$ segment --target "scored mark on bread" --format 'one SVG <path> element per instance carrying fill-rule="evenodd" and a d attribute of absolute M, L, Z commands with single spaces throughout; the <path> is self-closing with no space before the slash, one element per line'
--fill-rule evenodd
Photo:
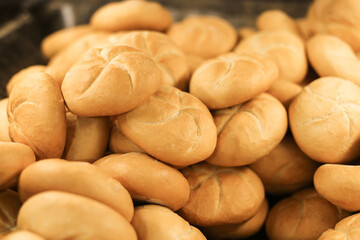
<path fill-rule="evenodd" d="M 215 113 L 214 116 L 215 117 L 219 115 L 226 115 L 227 119 L 223 124 L 222 126 L 217 126 L 217 135 L 219 136 L 223 131 L 226 127 L 227 125 L 240 110 L 242 106 L 242 104 L 241 104 L 234 107 L 229 108 L 222 110 L 221 110 Z M 223 114 L 224 113 L 226 114 Z"/>
<path fill-rule="evenodd" d="M 240 113 L 241 112 L 247 113 L 256 120 L 260 134 L 260 136 L 263 136 L 264 128 L 264 124 L 263 122 L 256 114 L 249 110 L 240 109 Z"/>
<path fill-rule="evenodd" d="M 306 202 L 307 201 L 303 200 L 302 199 L 301 204 L 300 216 L 297 223 L 293 229 L 292 231 L 292 235 L 290 236 L 295 236 L 297 230 L 300 225 L 301 221 L 303 220 L 305 208 L 306 206 Z"/>
<path fill-rule="evenodd" d="M 218 58 L 220 59 L 227 64 L 227 68 L 225 72 L 218 78 L 214 85 L 216 87 L 218 87 L 219 84 L 222 83 L 225 78 L 229 73 L 232 68 L 233 64 L 233 61 L 230 60 L 225 58 Z"/>

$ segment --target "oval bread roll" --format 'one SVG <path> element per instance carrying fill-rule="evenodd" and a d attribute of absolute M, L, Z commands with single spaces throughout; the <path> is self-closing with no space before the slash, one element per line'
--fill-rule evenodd
<path fill-rule="evenodd" d="M 26 80 L 15 85 L 9 97 L 8 108 L 7 112 L 9 121 L 9 133 L 13 141 L 25 144 L 31 147 L 38 159 L 52 158 L 61 157 L 64 149 L 66 138 L 66 122 L 64 101 L 58 86 L 52 77 L 45 73 L 35 73 L 27 75 Z"/>
<path fill-rule="evenodd" d="M 271 60 L 261 55 L 255 54 L 254 53 L 246 54 L 227 53 L 216 58 L 205 62 L 193 73 L 190 83 L 190 93 L 197 97 L 211 109 L 225 108 L 239 104 L 249 100 L 270 88 L 270 87 L 278 77 L 278 70 L 276 64 Z"/>
<path fill-rule="evenodd" d="M 157 159 L 177 167 L 184 167 L 202 161 L 211 155 L 214 150 L 216 143 L 216 128 L 212 117 L 209 111 L 203 103 L 195 97 L 188 93 L 184 92 L 172 87 L 160 87 L 154 95 L 150 97 L 147 101 L 135 109 L 125 114 L 121 115 L 117 118 L 120 130 L 126 136 L 139 147 Z"/>
<path fill-rule="evenodd" d="M 137 240 L 135 231 L 128 221 L 116 211 L 105 205 L 92 199 L 81 196 L 75 194 L 55 191 L 47 191 L 34 196 L 24 203 L 20 210 L 18 220 L 18 229 L 25 230 L 33 232 L 50 240 L 59 240 L 68 239 L 77 240 L 84 239 L 93 240 L 97 239 L 108 240 Z"/>
<path fill-rule="evenodd" d="M 213 112 L 214 120 L 217 128 L 218 138 L 216 147 L 214 153 L 206 161 L 211 164 L 219 166 L 241 166 L 250 164 L 271 152 L 281 141 L 287 130 L 287 114 L 285 109 L 280 102 L 269 94 L 262 94 L 247 102 L 230 108 L 219 110 Z"/>
<path fill-rule="evenodd" d="M 257 27 L 260 31 L 267 30 L 274 30 L 276 31 L 281 30 L 288 31 L 294 34 L 299 35 L 299 31 L 295 21 L 284 12 L 280 10 L 268 10 L 263 12 L 257 17 L 256 22 Z"/>
<path fill-rule="evenodd" d="M 252 170 L 247 167 L 235 168 L 228 168 L 212 166 L 205 163 L 200 163 L 188 167 L 182 170 L 182 172 L 189 182 L 191 191 L 189 200 L 179 212 L 181 216 L 192 224 L 199 226 L 212 226 L 230 224 L 236 224 L 247 220 L 254 216 L 259 209 L 264 199 L 264 188 L 260 179 Z"/>
<path fill-rule="evenodd" d="M 360 213 L 357 213 L 342 220 L 336 224 L 334 229 L 329 229 L 322 234 L 318 239 L 319 240 L 340 240 L 359 239 L 360 237 Z"/>
<path fill-rule="evenodd" d="M 109 174 L 115 179 L 119 181 L 129 192 L 134 199 L 160 204 L 165 206 L 174 211 L 178 210 L 185 204 L 189 197 L 190 191 L 189 183 L 180 172 L 176 169 L 158 161 L 145 154 L 139 153 L 128 153 L 123 155 L 117 154 L 110 155 L 96 161 L 94 164 Z"/>
<path fill-rule="evenodd" d="M 297 144 L 304 153 L 314 160 L 326 163 L 342 163 L 350 161 L 354 159 L 360 155 L 360 88 L 352 82 L 343 79 L 332 77 L 325 77 L 314 81 L 305 87 L 299 95 L 294 99 L 289 108 L 289 121 L 292 133 Z"/>
<path fill-rule="evenodd" d="M 9 123 L 7 115 L 7 112 L 8 98 L 6 98 L 1 100 L 0 101 L 0 141 L 6 142 L 10 142 L 12 141 L 9 134 Z"/>
<path fill-rule="evenodd" d="M 125 30 L 149 30 L 164 31 L 172 24 L 172 18 L 170 12 L 158 3 L 145 1 L 125 1 L 121 2 L 117 2 L 109 3 L 103 6 L 96 11 L 91 18 L 90 23 L 93 28 L 100 30 L 116 31 Z"/>
<path fill-rule="evenodd" d="M 117 121 L 114 121 L 112 125 L 109 142 L 109 148 L 112 153 L 128 153 L 133 152 L 146 153 L 141 148 L 136 145 L 129 139 L 123 134 L 119 128 L 118 123 Z"/>
<path fill-rule="evenodd" d="M 34 195 L 41 192 L 52 190 L 68 192 L 84 196 L 90 198 L 107 205 L 125 217 L 129 221 L 131 221 L 133 214 L 133 204 L 130 195 L 126 189 L 117 181 L 97 167 L 86 162 L 73 162 L 57 159 L 49 159 L 47 160 L 39 161 L 26 168 L 21 174 L 19 182 L 19 192 L 21 200 L 24 202 L 29 198 Z"/>
<path fill-rule="evenodd" d="M 0 191 L 0 237 L 4 234 L 11 231 L 15 228 L 16 228 L 16 222 L 18 214 L 18 212 L 21 206 L 21 202 L 17 193 L 9 189 L 4 190 L 6 191 Z M 5 238 L 0 238 L 3 239 Z"/>
<path fill-rule="evenodd" d="M 1 239 L 3 240 L 47 240 L 42 237 L 38 235 L 28 231 L 22 230 L 18 230 L 11 233 L 6 235 L 6 236 Z"/>
<path fill-rule="evenodd" d="M 160 83 L 161 77 L 161 71 L 157 63 L 147 54 L 131 47 L 125 46 L 117 46 L 101 49 L 93 49 L 88 51 L 67 73 L 61 87 L 64 98 L 70 111 L 76 115 L 89 117 L 98 116 L 105 116 L 121 114 L 135 108 L 147 100 L 156 90 Z"/>
<path fill-rule="evenodd" d="M 135 208 L 134 218 L 131 223 L 133 226 L 137 234 L 139 240 L 155 239 L 158 240 L 179 240 L 177 239 L 186 240 L 206 240 L 203 234 L 196 228 L 192 226 L 178 215 L 170 210 L 168 208 L 156 205 L 146 205 L 144 206 L 140 206 Z"/>
<path fill-rule="evenodd" d="M 267 93 L 268 93 L 276 98 L 288 109 L 289 106 L 293 99 L 301 92 L 302 88 L 301 86 L 292 82 L 287 81 L 283 80 L 276 80 L 268 90 Z"/>

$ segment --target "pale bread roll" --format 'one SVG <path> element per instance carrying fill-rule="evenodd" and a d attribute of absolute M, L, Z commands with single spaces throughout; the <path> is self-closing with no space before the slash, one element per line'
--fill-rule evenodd
<path fill-rule="evenodd" d="M 31 147 L 38 159 L 53 158 L 61 157 L 64 149 L 66 138 L 66 123 L 64 102 L 59 87 L 51 76 L 45 73 L 34 73 L 27 75 L 26 81 L 22 81 L 15 85 L 9 97 L 8 107 L 7 111 L 9 123 L 9 133 L 13 141 L 25 144 Z"/>
<path fill-rule="evenodd" d="M 65 48 L 70 44 L 75 41 L 81 37 L 93 32 L 95 31 L 88 25 L 80 25 L 78 26 L 74 26 L 72 27 L 59 30 L 49 35 L 42 40 L 41 45 L 41 50 L 44 56 L 49 59 L 55 55 L 60 51 Z"/>
<path fill-rule="evenodd" d="M 187 221 L 183 219 L 178 215 L 165 207 L 154 205 L 147 205 L 141 206 L 135 208 L 134 218 L 131 222 L 137 234 L 139 240 L 155 239 L 158 240 L 206 240 L 205 236 L 196 228 L 190 225 Z"/>
<path fill-rule="evenodd" d="M 315 162 L 308 157 L 300 150 L 291 136 L 286 136 L 270 153 L 249 166 L 261 179 L 264 185 L 266 192 L 272 194 L 282 194 L 293 193 L 312 184 L 313 176 L 319 164 Z"/>
<path fill-rule="evenodd" d="M 267 93 L 268 93 L 276 98 L 288 109 L 289 106 L 292 100 L 301 92 L 302 88 L 301 86 L 295 83 L 283 80 L 276 80 L 272 85 L 267 91 Z"/>
<path fill-rule="evenodd" d="M 7 115 L 7 112 L 8 98 L 6 98 L 1 100 L 0 101 L 0 141 L 6 142 L 10 142 L 12 141 L 9 134 L 9 123 Z"/>
<path fill-rule="evenodd" d="M 42 237 L 38 235 L 28 231 L 22 230 L 18 230 L 11 233 L 6 235 L 6 236 L 1 239 L 3 240 L 47 240 Z"/>
<path fill-rule="evenodd" d="M 283 11 L 279 10 L 268 10 L 263 12 L 257 17 L 256 22 L 257 27 L 260 31 L 267 30 L 276 30 L 274 31 L 281 30 L 288 31 L 294 34 L 299 35 L 299 31 L 296 22 L 288 15 Z"/>
<path fill-rule="evenodd" d="M 233 26 L 229 24 L 226 20 L 213 16 L 200 16 L 191 16 L 184 19 L 183 21 L 173 24 L 167 33 L 172 40 L 183 50 L 185 54 L 196 55 L 205 58 L 212 58 L 224 53 L 231 51 L 237 40 L 237 33 Z"/>
<path fill-rule="evenodd" d="M 238 53 L 251 52 L 255 52 L 260 54 L 264 54 L 277 63 L 279 71 L 279 79 L 298 83 L 303 80 L 307 72 L 308 65 L 306 57 L 304 42 L 300 37 L 287 31 L 272 31 L 269 30 L 265 31 L 261 31 L 241 41 L 234 51 Z"/>
<path fill-rule="evenodd" d="M 351 216 L 345 218 L 339 222 L 335 225 L 334 229 L 329 229 L 322 234 L 318 239 L 319 240 L 342 240 L 359 239 L 360 237 L 360 213 L 358 213 Z"/>
<path fill-rule="evenodd" d="M 112 125 L 109 142 L 109 148 L 112 153 L 121 153 L 121 154 L 133 152 L 146 153 L 141 148 L 136 145 L 122 133 L 120 129 L 119 130 L 118 122 L 115 120 L 112 124 Z"/>
<path fill-rule="evenodd" d="M 122 215 L 123 215 L 126 220 L 131 221 L 133 214 L 133 204 L 129 193 L 119 182 L 115 180 L 109 175 L 97 167 L 86 162 L 71 162 L 59 159 L 48 159 L 46 160 L 38 161 L 25 169 L 21 174 L 18 187 L 21 200 L 24 202 L 32 196 L 41 192 L 52 190 L 68 192 L 84 196 L 95 200 L 109 206 Z"/>
<path fill-rule="evenodd" d="M 264 93 L 243 104 L 238 105 L 230 108 L 214 111 L 213 115 L 217 130 L 217 144 L 214 152 L 206 161 L 211 164 L 219 166 L 241 166 L 251 164 L 272 151 L 281 141 L 287 130 L 287 114 L 283 105 L 275 98 L 268 94 Z"/>
<path fill-rule="evenodd" d="M 34 196 L 24 203 L 20 210 L 18 218 L 18 229 L 30 231 L 42 236 L 46 239 L 53 240 L 61 240 L 65 239 L 80 240 L 86 239 L 93 240 L 97 239 L 106 240 L 117 240 L 121 239 L 132 240 L 137 240 L 136 234 L 133 228 L 127 220 L 117 212 L 111 208 L 101 203 L 86 197 L 70 193 L 55 191 L 47 191 Z"/>
<path fill-rule="evenodd" d="M 14 190 L 7 189 L 4 191 L 0 191 L 0 213 L 1 211 L 0 220 L 0 237 L 11 231 L 13 231 L 16 227 L 16 222 L 18 214 L 18 212 L 21 206 L 21 202 L 19 198 L 18 193 L 13 191 Z"/>
<path fill-rule="evenodd" d="M 74 161 L 80 161 L 93 162 L 100 158 L 104 156 L 108 143 L 110 131 L 110 120 L 106 117 L 92 117 L 94 118 L 79 117 L 69 112 L 66 113 L 67 126 L 67 130 L 66 143 L 63 155 L 63 159 Z"/>
<path fill-rule="evenodd" d="M 90 24 L 93 28 L 100 30 L 114 31 L 127 30 L 146 30 L 165 31 L 172 23 L 172 18 L 170 12 L 159 3 L 147 1 L 123 1 L 121 2 L 115 2 L 106 4 L 97 10 L 91 17 Z"/>
<path fill-rule="evenodd" d="M 234 168 L 228 168 L 212 166 L 205 163 L 201 163 L 187 167 L 181 171 L 189 182 L 191 191 L 189 201 L 178 211 L 181 216 L 192 224 L 199 226 L 213 226 L 229 224 L 236 224 L 247 220 L 254 216 L 259 209 L 264 199 L 264 187 L 259 177 L 248 167 Z"/>
<path fill-rule="evenodd" d="M 117 115 L 131 110 L 143 103 L 155 92 L 161 81 L 161 71 L 159 65 L 153 60 L 151 56 L 141 51 L 131 47 L 125 46 L 115 46 L 101 49 L 96 48 L 88 51 L 82 57 L 67 73 L 61 87 L 64 98 L 68 108 L 71 112 L 78 116 L 88 117 Z"/>
<path fill-rule="evenodd" d="M 325 163 L 342 163 L 350 161 L 356 158 L 360 155 L 360 88 L 352 82 L 343 79 L 332 77 L 324 77 L 318 79 L 307 85 L 297 97 L 292 102 L 289 108 L 289 121 L 292 133 L 297 144 L 304 153 L 314 160 Z"/>
<path fill-rule="evenodd" d="M 152 96 L 144 103 L 135 109 L 127 113 L 118 116 L 117 120 L 121 131 L 126 136 L 139 147 L 157 159 L 177 167 L 184 167 L 202 161 L 211 155 L 214 150 L 216 143 L 216 127 L 209 111 L 206 107 L 200 100 L 188 93 L 184 92 L 172 87 L 159 87 L 156 93 Z"/>
<path fill-rule="evenodd" d="M 94 163 L 94 164 L 120 182 L 130 193 L 133 199 L 164 205 L 174 211 L 176 211 L 184 206 L 189 197 L 190 191 L 189 183 L 178 170 L 163 163 L 145 154 L 139 153 L 128 153 L 126 154 L 113 154 L 100 159 Z"/>
<path fill-rule="evenodd" d="M 7 188 L 15 186 L 17 184 L 20 173 L 29 165 L 36 161 L 35 155 L 31 148 L 26 145 L 20 143 L 6 142 L 0 142 L 0 190 L 3 190 Z"/>
<path fill-rule="evenodd" d="M 190 93 L 200 99 L 210 109 L 218 109 L 233 106 L 245 102 L 269 89 L 270 87 L 278 77 L 278 70 L 277 66 L 273 61 L 266 57 L 255 53 L 246 53 L 240 54 L 232 53 L 228 53 L 219 56 L 219 57 L 204 62 L 193 74 L 190 83 Z"/>

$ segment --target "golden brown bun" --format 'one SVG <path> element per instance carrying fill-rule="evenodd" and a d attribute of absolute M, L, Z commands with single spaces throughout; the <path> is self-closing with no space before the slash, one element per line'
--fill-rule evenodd
<path fill-rule="evenodd" d="M 38 235 L 28 231 L 22 230 L 17 230 L 13 232 L 8 234 L 4 237 L 3 236 L 2 240 L 47 240 L 42 237 Z"/>
<path fill-rule="evenodd" d="M 226 53 L 214 59 L 209 60 L 203 63 L 193 74 L 190 83 L 190 93 L 197 97 L 211 109 L 218 109 L 233 106 L 245 102 L 269 89 L 270 87 L 278 77 L 278 69 L 275 63 L 271 60 L 261 55 L 253 53 L 245 53 L 241 54 L 231 53 Z"/>
<path fill-rule="evenodd" d="M 251 236 L 258 232 L 264 224 L 269 208 L 266 198 L 261 205 L 260 208 L 254 216 L 244 222 L 238 224 L 220 225 L 222 226 L 205 227 L 201 229 L 208 238 L 209 239 L 243 239 Z"/>
<path fill-rule="evenodd" d="M 36 161 L 35 155 L 31 148 L 26 145 L 20 143 L 6 142 L 0 142 L 0 190 L 3 190 L 7 188 L 12 187 L 16 185 L 20 174 L 27 166 Z"/>
<path fill-rule="evenodd" d="M 97 167 L 86 162 L 71 162 L 59 159 L 49 159 L 45 160 L 39 161 L 26 168 L 22 173 L 19 180 L 19 192 L 21 200 L 24 202 L 29 198 L 34 195 L 41 192 L 52 190 L 68 192 L 80 195 L 102 202 L 121 214 L 129 221 L 131 221 L 133 214 L 133 205 L 130 195 L 126 189 L 117 181 Z"/>
<path fill-rule="evenodd" d="M 40 65 L 35 65 L 31 66 L 21 70 L 12 76 L 12 77 L 8 82 L 6 86 L 6 88 L 8 96 L 10 96 L 11 90 L 12 92 L 13 87 L 21 81 L 25 79 L 25 80 L 27 79 L 27 75 L 30 74 L 40 72 L 44 72 L 47 70 L 46 66 Z"/>
<path fill-rule="evenodd" d="M 205 59 L 199 56 L 188 54 L 186 56 L 187 63 L 189 67 L 190 74 L 191 76 L 200 65 L 201 67 L 201 65 L 205 60 Z"/>
<path fill-rule="evenodd" d="M 283 80 L 276 80 L 268 90 L 267 93 L 268 93 L 276 98 L 288 109 L 289 106 L 292 100 L 301 92 L 302 88 L 301 86 L 295 83 Z"/>
<path fill-rule="evenodd" d="M 9 134 L 9 123 L 7 115 L 7 112 L 8 98 L 6 98 L 1 100 L 0 101 L 0 141 L 6 142 L 10 142 L 12 141 Z"/>
<path fill-rule="evenodd" d="M 125 1 L 121 2 L 117 2 L 109 3 L 103 6 L 96 11 L 91 18 L 90 23 L 93 28 L 100 30 L 116 31 L 125 30 L 147 30 L 164 31 L 172 24 L 172 18 L 170 12 L 158 3 L 145 1 Z"/>
<path fill-rule="evenodd" d="M 169 36 L 186 54 L 195 55 L 205 58 L 212 58 L 224 53 L 231 51 L 237 40 L 237 33 L 233 26 L 223 19 L 213 16 L 192 16 L 184 19 L 183 21 L 173 24 L 167 33 Z"/>
<path fill-rule="evenodd" d="M 1 211 L 0 218 L 0 237 L 8 232 L 12 231 L 16 226 L 16 222 L 18 214 L 18 212 L 21 206 L 21 202 L 17 193 L 9 189 L 8 189 L 4 191 L 0 191 L 0 213 Z M 0 238 L 3 239 L 5 238 Z"/>
<path fill-rule="evenodd" d="M 179 214 L 192 224 L 200 226 L 214 226 L 228 224 L 236 224 L 247 220 L 254 216 L 259 209 L 264 199 L 264 187 L 259 177 L 248 167 L 234 168 L 228 168 L 212 166 L 205 163 L 200 163 L 188 167 L 182 170 L 182 172 L 189 182 L 191 191 L 189 200 L 184 207 L 180 209 Z"/>
<path fill-rule="evenodd" d="M 115 154 L 107 156 L 98 160 L 94 164 L 120 182 L 129 192 L 134 199 L 160 204 L 165 206 L 175 211 L 184 206 L 189 197 L 190 191 L 189 183 L 180 172 L 176 169 L 158 161 L 145 154 L 139 153 L 129 153 L 125 154 Z"/>
<path fill-rule="evenodd" d="M 211 155 L 214 150 L 216 143 L 216 127 L 209 111 L 203 103 L 195 97 L 188 93 L 184 92 L 172 87 L 160 87 L 154 95 L 150 97 L 147 101 L 135 109 L 125 114 L 121 115 L 117 118 L 120 130 L 126 136 L 139 147 L 157 159 L 177 167 L 184 167 L 202 161 Z"/>
<path fill-rule="evenodd" d="M 238 29 L 237 28 L 238 37 L 240 40 L 240 41 L 255 34 L 256 32 L 257 34 L 257 30 L 253 28 L 249 27 L 242 27 Z"/>
<path fill-rule="evenodd" d="M 289 121 L 292 133 L 297 144 L 304 153 L 314 160 L 326 163 L 342 163 L 350 161 L 356 158 L 360 155 L 360 143 L 359 139 L 360 135 L 360 88 L 352 82 L 343 79 L 332 77 L 324 77 L 314 81 L 304 88 L 300 94 L 294 99 L 289 108 Z"/>
<path fill-rule="evenodd" d="M 63 239 L 80 240 L 84 239 L 93 240 L 97 239 L 106 240 L 118 240 L 120 239 L 133 240 L 137 239 L 135 231 L 128 221 L 116 211 L 100 202 L 85 197 L 70 193 L 55 191 L 47 191 L 34 196 L 24 203 L 20 210 L 18 220 L 18 228 L 21 230 L 27 230 L 33 232 L 50 240 L 65 240 Z"/>
<path fill-rule="evenodd" d="M 136 145 L 122 133 L 120 129 L 119 130 L 118 122 L 115 120 L 112 125 L 111 134 L 110 132 L 109 148 L 111 152 L 116 153 L 126 153 L 133 152 L 146 153 L 141 148 Z"/>
<path fill-rule="evenodd" d="M 264 185 L 266 192 L 272 194 L 281 194 L 292 193 L 312 184 L 313 176 L 319 164 L 315 162 L 308 157 L 300 150 L 291 136 L 286 136 L 279 145 L 276 146 L 270 153 L 249 166 L 261 179 Z"/>
<path fill-rule="evenodd" d="M 308 65 L 306 57 L 305 48 L 303 41 L 300 37 L 287 31 L 261 31 L 241 41 L 234 51 L 238 53 L 251 52 L 255 52 L 260 54 L 264 54 L 274 61 L 277 65 L 279 70 L 279 79 L 298 83 L 303 80 L 307 72 Z"/>
<path fill-rule="evenodd" d="M 319 34 L 309 39 L 306 46 L 310 62 L 312 66 L 321 77 L 329 76 L 343 78 L 351 81 L 360 86 L 360 61 L 357 57 L 355 53 L 347 43 L 336 37 L 331 35 Z"/>
<path fill-rule="evenodd" d="M 360 196 L 360 166 L 349 166 L 338 164 L 324 164 L 317 169 L 314 176 L 314 185 L 317 191 L 325 198 L 335 205 L 343 209 L 353 212 L 360 210 L 360 204 L 359 200 Z"/>
<path fill-rule="evenodd" d="M 217 129 L 218 136 L 217 143 L 214 153 L 206 161 L 211 164 L 221 166 L 241 166 L 250 164 L 271 152 L 280 142 L 285 135 L 287 128 L 287 114 L 285 109 L 279 101 L 270 95 L 264 93 L 243 104 L 238 105 L 230 108 L 219 110 L 213 112 L 214 119 Z"/>
<path fill-rule="evenodd" d="M 274 31 L 281 30 L 288 31 L 294 34 L 299 35 L 299 32 L 295 21 L 289 16 L 284 12 L 280 10 L 268 10 L 263 12 L 257 17 L 256 22 L 257 27 L 260 31 L 267 30 L 276 30 Z"/>
<path fill-rule="evenodd" d="M 161 71 L 159 66 L 149 55 L 134 48 L 126 46 L 115 46 L 101 49 L 96 48 L 88 51 L 82 57 L 67 73 L 62 84 L 62 92 L 68 108 L 71 112 L 78 116 L 83 116 L 87 117 L 117 115 L 126 112 L 135 108 L 144 102 L 155 92 L 161 81 Z"/>
<path fill-rule="evenodd" d="M 42 40 L 41 45 L 41 50 L 44 56 L 49 59 L 55 55 L 70 44 L 75 41 L 81 37 L 90 33 L 94 32 L 94 30 L 88 25 L 81 25 L 77 26 L 72 27 L 59 30 L 49 35 Z"/>
<path fill-rule="evenodd" d="M 76 116 L 70 112 L 66 113 L 67 126 L 67 130 L 66 143 L 63 155 L 63 159 L 69 160 L 80 161 L 93 162 L 102 157 L 103 157 L 107 147 L 110 131 L 110 120 L 106 117 L 98 117 L 90 118 L 80 117 Z"/>
<path fill-rule="evenodd" d="M 178 215 L 170 210 L 168 208 L 156 205 L 147 205 L 143 206 L 136 207 L 132 224 L 137 234 L 139 240 L 146 240 L 150 239 L 163 240 L 206 240 L 203 234 L 196 228 L 190 225 L 187 221 L 183 219 Z"/>
<path fill-rule="evenodd" d="M 326 229 L 334 227 L 337 222 L 347 215 L 347 213 L 333 205 L 328 201 L 320 196 L 314 189 L 310 188 L 298 192 L 289 197 L 284 199 L 276 204 L 270 211 L 266 223 L 266 232 L 270 240 L 310 240 L 317 239 Z"/>
<path fill-rule="evenodd" d="M 342 240 L 359 239 L 360 237 L 360 213 L 350 216 L 345 218 L 336 224 L 334 230 L 333 229 L 329 229 L 322 234 L 318 240 Z"/>
<path fill-rule="evenodd" d="M 30 146 L 35 153 L 38 159 L 53 158 L 61 157 L 64 149 L 66 138 L 66 122 L 64 101 L 58 86 L 52 77 L 45 73 L 34 73 L 27 75 L 26 80 L 15 85 L 9 97 L 8 107 L 7 111 L 9 123 L 9 130 L 10 136 L 14 142 L 18 142 Z"/>

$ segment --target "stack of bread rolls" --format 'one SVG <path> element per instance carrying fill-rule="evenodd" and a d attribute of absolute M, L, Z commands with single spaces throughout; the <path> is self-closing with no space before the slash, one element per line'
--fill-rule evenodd
<path fill-rule="evenodd" d="M 9 97 L 0 101 L 0 238 L 7 240 L 100 240 L 144 240 L 265 239 L 264 233 L 271 240 L 358 239 L 360 222 L 356 211 L 360 211 L 360 170 L 356 160 L 360 157 L 360 64 L 358 56 L 360 33 L 360 4 L 357 0 L 315 0 L 304 18 L 295 20 L 281 10 L 264 11 L 256 20 L 257 29 L 242 25 L 237 31 L 229 22 L 216 16 L 190 16 L 178 22 L 173 21 L 171 13 L 157 2 L 134 0 L 109 3 L 96 11 L 88 24 L 57 31 L 42 40 L 41 51 L 49 61 L 48 65 L 34 65 L 20 71 L 8 80 L 7 91 Z"/>

